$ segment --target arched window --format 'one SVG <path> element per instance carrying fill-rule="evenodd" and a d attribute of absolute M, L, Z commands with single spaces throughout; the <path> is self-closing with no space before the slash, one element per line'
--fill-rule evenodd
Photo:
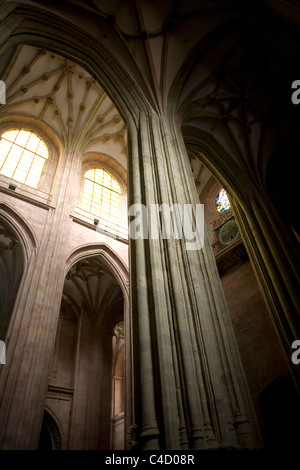
<path fill-rule="evenodd" d="M 81 205 L 83 209 L 105 220 L 118 224 L 119 220 L 119 196 L 121 191 L 118 182 L 108 172 L 103 169 L 97 168 L 88 170 L 85 174 L 84 187 L 83 192 L 82 203 Z"/>
<path fill-rule="evenodd" d="M 0 144 L 0 174 L 37 189 L 39 181 L 45 162 L 48 157 L 48 148 L 42 139 L 37 135 L 34 132 L 22 129 L 12 129 L 2 134 Z"/>
<path fill-rule="evenodd" d="M 216 210 L 221 213 L 231 208 L 231 205 L 227 194 L 224 188 L 219 193 L 216 199 Z"/>

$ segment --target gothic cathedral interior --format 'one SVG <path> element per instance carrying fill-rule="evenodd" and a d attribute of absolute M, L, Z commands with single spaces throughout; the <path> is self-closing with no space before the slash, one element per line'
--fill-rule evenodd
<path fill-rule="evenodd" d="M 300 222 L 297 201 L 299 188 L 300 82 L 300 6 L 296 0 L 261 1 L 209 0 L 113 0 L 17 1 L 0 1 L 0 103 L 0 448 L 15 450 L 115 450 L 258 449 L 296 446 L 300 438 L 300 314 L 299 263 Z"/>

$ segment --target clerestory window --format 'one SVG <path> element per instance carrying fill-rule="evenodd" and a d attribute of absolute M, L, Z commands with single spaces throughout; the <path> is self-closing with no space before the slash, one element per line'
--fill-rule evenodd
<path fill-rule="evenodd" d="M 46 144 L 38 135 L 31 131 L 23 129 L 12 129 L 5 132 L 1 135 L 0 146 L 0 174 L 8 177 L 14 180 L 37 189 L 45 162 L 48 157 L 48 149 Z"/>
<path fill-rule="evenodd" d="M 113 176 L 102 168 L 95 168 L 87 171 L 85 175 L 83 193 L 81 207 L 91 213 L 100 217 L 100 218 L 111 222 L 117 224 L 119 223 L 119 204 L 120 186 Z"/>

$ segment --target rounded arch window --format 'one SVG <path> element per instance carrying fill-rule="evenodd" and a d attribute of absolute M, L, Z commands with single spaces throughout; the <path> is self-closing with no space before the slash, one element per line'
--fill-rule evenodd
<path fill-rule="evenodd" d="M 48 148 L 44 141 L 33 131 L 22 129 L 12 129 L 5 132 L 1 135 L 0 146 L 0 174 L 13 179 L 14 180 L 37 189 L 45 162 L 48 158 Z"/>
<path fill-rule="evenodd" d="M 120 185 L 110 173 L 102 168 L 94 168 L 88 170 L 85 174 L 82 200 L 81 207 L 91 213 L 100 217 L 100 218 L 116 224 L 119 224 L 119 198 L 121 191 Z"/>
<path fill-rule="evenodd" d="M 216 210 L 221 213 L 231 208 L 231 205 L 226 191 L 224 190 L 226 189 L 221 189 L 216 199 Z"/>

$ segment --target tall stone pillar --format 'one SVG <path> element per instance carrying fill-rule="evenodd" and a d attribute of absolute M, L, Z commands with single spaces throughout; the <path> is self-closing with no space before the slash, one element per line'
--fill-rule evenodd
<path fill-rule="evenodd" d="M 166 448 L 175 449 L 253 448 L 258 445 L 259 437 L 254 414 L 216 266 L 211 247 L 206 235 L 203 248 L 196 250 L 186 250 L 186 239 L 175 239 L 172 232 L 169 239 L 147 239 L 139 238 L 130 240 L 131 266 L 131 311 L 133 326 L 135 424 L 137 428 L 137 444 L 144 449 Z M 180 131 L 172 120 L 141 112 L 137 128 L 130 127 L 131 147 L 129 166 L 130 204 L 144 204 L 148 210 L 148 222 L 151 222 L 150 204 L 169 205 L 200 204 Z"/>
<path fill-rule="evenodd" d="M 80 160 L 75 152 L 69 150 L 63 155 L 55 192 L 52 199 L 52 208 L 49 208 L 41 237 L 36 248 L 36 254 L 32 258 L 25 274 L 26 278 L 20 297 L 18 309 L 15 316 L 7 350 L 7 367 L 1 371 L 0 444 L 1 449 L 25 450 L 36 449 L 38 444 L 48 382 L 48 373 L 52 358 L 60 309 L 61 298 L 65 274 L 65 261 L 67 254 L 69 240 L 67 235 L 70 231 L 71 220 L 69 216 L 74 199 L 73 190 L 73 185 L 69 184 L 78 173 L 78 167 Z"/>
<path fill-rule="evenodd" d="M 291 346 L 294 341 L 300 338 L 300 320 L 299 315 L 300 311 L 299 282 L 299 253 L 289 236 L 289 232 L 278 218 L 276 212 L 270 205 L 267 198 L 261 189 L 257 188 L 256 192 L 246 201 L 237 202 L 233 197 L 232 202 L 236 217 L 243 235 L 244 242 L 254 267 L 272 322 L 296 388 L 300 396 L 300 370 L 298 366 L 292 363 L 291 356 L 293 351 Z"/>

